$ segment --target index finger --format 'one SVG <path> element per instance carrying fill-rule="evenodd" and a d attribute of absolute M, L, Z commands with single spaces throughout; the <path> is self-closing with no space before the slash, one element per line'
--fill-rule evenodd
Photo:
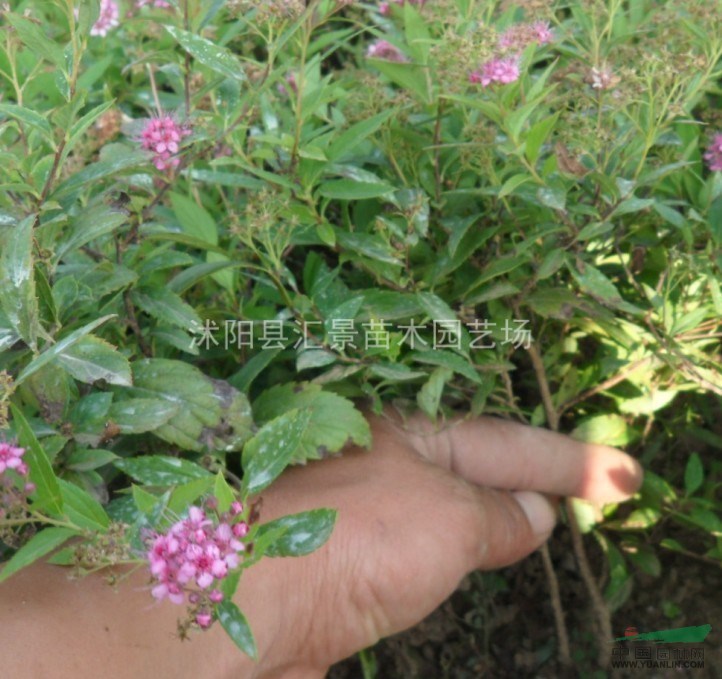
<path fill-rule="evenodd" d="M 641 485 L 643 471 L 638 462 L 624 452 L 607 446 L 577 441 L 567 436 L 543 429 L 488 416 L 469 419 L 459 415 L 439 428 L 422 413 L 413 414 L 405 423 L 395 411 L 388 409 L 385 413 L 396 428 L 402 430 L 407 438 L 423 456 L 476 484 L 506 490 L 532 490 L 549 494 L 578 497 L 594 502 L 615 502 L 629 498 Z"/>

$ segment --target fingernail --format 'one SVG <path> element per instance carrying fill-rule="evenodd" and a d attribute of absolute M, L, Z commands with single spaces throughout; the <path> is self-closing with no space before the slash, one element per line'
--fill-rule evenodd
<path fill-rule="evenodd" d="M 556 514 L 554 509 L 550 502 L 542 495 L 538 493 L 530 491 L 520 491 L 513 494 L 516 499 L 521 506 L 529 522 L 534 533 L 540 536 L 549 534 L 553 528 L 556 522 Z"/>

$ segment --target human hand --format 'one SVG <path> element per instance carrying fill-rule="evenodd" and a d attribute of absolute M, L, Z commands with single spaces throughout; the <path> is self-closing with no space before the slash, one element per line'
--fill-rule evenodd
<path fill-rule="evenodd" d="M 555 522 L 554 509 L 545 496 L 570 495 L 598 502 L 620 501 L 636 491 L 641 481 L 641 467 L 628 456 L 608 447 L 580 443 L 551 432 L 487 417 L 464 421 L 458 418 L 439 434 L 421 413 L 412 417 L 404 431 L 397 416 L 387 407 L 384 417 L 368 415 L 374 441 L 370 452 L 349 446 L 342 456 L 290 469 L 264 494 L 262 521 L 319 507 L 336 507 L 339 519 L 327 545 L 305 558 L 265 559 L 244 574 L 236 597 L 258 639 L 259 659 L 257 665 L 244 658 L 217 625 L 188 645 L 173 638 L 173 606 L 149 607 L 142 573 L 121 584 L 122 598 L 94 576 L 69 584 L 57 568 L 41 565 L 13 577 L 14 589 L 0 589 L 0 618 L 4 631 L 0 654 L 18 664 L 3 669 L 19 679 L 36 676 L 73 677 L 193 677 L 237 677 L 303 679 L 322 677 L 331 664 L 421 620 L 447 598 L 470 570 L 503 567 L 531 553 L 547 539 Z M 38 664 L 38 673 L 21 673 L 28 657 Z M 42 642 L 43 654 L 33 654 L 32 638 Z"/>

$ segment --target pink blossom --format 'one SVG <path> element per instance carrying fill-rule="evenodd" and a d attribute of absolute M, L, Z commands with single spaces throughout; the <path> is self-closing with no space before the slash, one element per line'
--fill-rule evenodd
<path fill-rule="evenodd" d="M 716 133 L 703 158 L 708 161 L 709 170 L 713 171 L 722 171 L 722 133 Z"/>
<path fill-rule="evenodd" d="M 520 69 L 519 58 L 515 56 L 507 58 L 495 58 L 488 61 L 482 65 L 481 69 L 471 73 L 469 77 L 470 82 L 486 87 L 495 82 L 506 84 L 516 81 L 520 75 Z"/>
<path fill-rule="evenodd" d="M 387 41 L 383 40 L 377 40 L 368 47 L 366 54 L 367 58 L 373 58 L 396 62 L 406 62 L 408 60 L 398 48 Z"/>
<path fill-rule="evenodd" d="M 100 5 L 100 14 L 95 24 L 91 27 L 90 36 L 98 36 L 105 37 L 109 31 L 119 25 L 119 8 L 116 0 L 101 0 Z"/>
<path fill-rule="evenodd" d="M 151 575 L 155 582 L 152 591 L 153 597 L 159 600 L 167 598 L 175 604 L 208 605 L 216 604 L 223 600 L 223 594 L 215 585 L 228 575 L 229 571 L 239 566 L 239 554 L 245 550 L 245 546 L 239 539 L 237 526 L 243 526 L 241 533 L 246 534 L 249 528 L 245 522 L 229 523 L 232 519 L 228 514 L 221 515 L 219 519 L 211 519 L 202 507 L 190 506 L 187 517 L 174 523 L 166 533 L 155 533 L 150 536 L 146 555 Z M 212 618 L 209 614 L 206 625 L 199 623 L 201 627 L 210 625 Z M 241 507 L 240 503 L 235 503 L 230 508 Z"/>
<path fill-rule="evenodd" d="M 177 155 L 180 148 L 180 143 L 184 137 L 192 133 L 185 124 L 181 125 L 170 115 L 162 112 L 159 116 L 151 118 L 146 122 L 139 139 L 143 148 L 154 152 L 153 162 L 156 168 L 162 171 L 172 167 L 177 167 L 180 161 Z"/>
<path fill-rule="evenodd" d="M 197 614 L 195 620 L 200 627 L 204 629 L 208 628 L 211 624 L 212 620 L 212 615 L 206 611 L 202 611 Z"/>
<path fill-rule="evenodd" d="M 26 452 L 24 448 L 13 446 L 5 442 L 0 442 L 0 474 L 4 473 L 6 469 L 12 469 L 22 476 L 26 476 L 28 472 L 27 464 L 21 459 Z"/>
<path fill-rule="evenodd" d="M 536 37 L 536 40 L 539 45 L 543 45 L 552 42 L 554 37 L 548 22 L 538 21 L 532 25 L 532 29 Z"/>

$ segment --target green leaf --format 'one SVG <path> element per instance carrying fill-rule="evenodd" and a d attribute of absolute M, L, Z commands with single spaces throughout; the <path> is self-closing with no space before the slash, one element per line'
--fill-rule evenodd
<path fill-rule="evenodd" d="M 599 270 L 587 263 L 578 260 L 582 271 L 580 271 L 568 261 L 568 267 L 570 271 L 582 290 L 598 301 L 609 304 L 616 305 L 623 301 L 621 296 L 614 284 Z"/>
<path fill-rule="evenodd" d="M 527 174 L 517 174 L 505 181 L 498 193 L 498 197 L 502 198 L 514 192 L 515 189 L 527 182 L 532 180 L 531 176 Z"/>
<path fill-rule="evenodd" d="M 31 215 L 15 226 L 3 230 L 6 234 L 0 255 L 0 305 L 12 327 L 32 349 L 36 348 L 39 329 L 39 308 L 33 272 L 34 261 L 33 254 L 33 228 L 36 216 Z"/>
<path fill-rule="evenodd" d="M 116 454 L 108 450 L 100 449 L 90 449 L 78 448 L 71 453 L 64 465 L 70 470 L 81 472 L 86 471 L 94 470 L 109 464 L 119 458 Z"/>
<path fill-rule="evenodd" d="M 171 325 L 187 330 L 197 327 L 202 326 L 201 319 L 192 307 L 179 296 L 166 287 L 152 287 L 148 286 L 133 290 L 131 296 L 133 303 L 149 315 Z"/>
<path fill-rule="evenodd" d="M 63 196 L 78 190 L 87 184 L 98 181 L 127 169 L 149 164 L 148 151 L 136 151 L 120 154 L 110 160 L 102 160 L 87 166 L 71 176 L 57 187 L 50 197 L 56 200 Z"/>
<path fill-rule="evenodd" d="M 218 511 L 222 513 L 228 511 L 231 505 L 237 498 L 236 493 L 227 482 L 222 472 L 219 471 L 215 478 L 213 494 L 218 501 Z"/>
<path fill-rule="evenodd" d="M 0 572 L 0 582 L 5 581 L 12 575 L 44 556 L 73 536 L 79 534 L 79 531 L 64 527 L 49 527 L 37 533 L 13 555 Z"/>
<path fill-rule="evenodd" d="M 74 484 L 59 478 L 60 489 L 63 500 L 63 510 L 67 519 L 79 527 L 104 532 L 109 526 L 109 518 L 100 503 L 87 492 Z"/>
<path fill-rule="evenodd" d="M 147 455 L 142 457 L 121 459 L 114 462 L 115 466 L 135 480 L 145 485 L 154 486 L 166 486 L 181 485 L 195 479 L 211 477 L 210 471 L 190 461 L 175 457 L 156 455 Z"/>
<path fill-rule="evenodd" d="M 193 480 L 178 486 L 173 489 L 168 504 L 168 510 L 175 514 L 181 514 L 193 503 L 200 497 L 209 491 L 214 486 L 214 478 L 210 476 Z"/>
<path fill-rule="evenodd" d="M 349 443 L 367 447 L 371 444 L 371 433 L 367 420 L 354 406 L 353 402 L 334 393 L 322 390 L 321 385 L 306 382 L 299 384 L 289 383 L 272 387 L 263 392 L 253 405 L 254 414 L 259 422 L 263 423 L 295 408 L 307 408 L 311 410 L 311 423 L 305 434 L 298 455 L 293 461 L 298 462 L 320 458 L 340 450 Z"/>
<path fill-rule="evenodd" d="M 685 470 L 684 481 L 686 494 L 689 496 L 694 494 L 701 486 L 704 480 L 704 471 L 700 456 L 696 453 L 692 453 L 689 458 Z"/>
<path fill-rule="evenodd" d="M 612 446 L 623 446 L 630 442 L 635 437 L 634 433 L 628 426 L 625 420 L 618 415 L 613 414 L 609 415 L 600 415 L 592 417 L 584 421 L 572 431 L 571 437 L 581 441 L 602 444 Z"/>
<path fill-rule="evenodd" d="M 21 372 L 15 382 L 16 386 L 45 365 L 54 360 L 67 349 L 111 318 L 115 317 L 115 314 L 110 314 L 97 319 L 74 331 L 33 359 Z"/>
<path fill-rule="evenodd" d="M 387 195 L 395 190 L 390 184 L 382 183 L 358 182 L 348 179 L 341 179 L 329 181 L 322 183 L 318 191 L 320 196 L 331 199 L 344 200 L 361 200 L 374 198 Z"/>
<path fill-rule="evenodd" d="M 467 359 L 451 351 L 436 349 L 438 350 L 416 351 L 410 353 L 410 358 L 417 362 L 439 366 L 448 368 L 456 373 L 464 376 L 477 384 L 482 384 L 482 380 L 475 368 Z"/>
<path fill-rule="evenodd" d="M 401 266 L 402 263 L 397 254 L 385 243 L 383 239 L 376 235 L 361 233 L 351 233 L 339 230 L 336 234 L 340 245 L 344 249 L 370 258 L 384 263 Z"/>
<path fill-rule="evenodd" d="M 133 500 L 139 512 L 147 516 L 151 515 L 155 511 L 160 499 L 159 497 L 132 483 L 131 491 Z"/>
<path fill-rule="evenodd" d="M 6 12 L 5 17 L 9 24 L 12 25 L 23 44 L 24 44 L 37 56 L 43 57 L 61 69 L 65 66 L 65 58 L 62 50 L 53 40 L 48 38 L 42 27 L 38 24 L 14 13 Z"/>
<path fill-rule="evenodd" d="M 10 406 L 16 431 L 18 435 L 18 441 L 21 446 L 26 448 L 24 459 L 29 468 L 30 481 L 35 484 L 36 488 L 32 498 L 34 508 L 42 508 L 53 514 L 62 514 L 63 502 L 58 481 L 48 457 L 38 440 L 21 410 L 11 403 Z"/>
<path fill-rule="evenodd" d="M 150 398 L 131 398 L 117 403 L 113 403 L 107 414 L 107 419 L 119 427 L 121 434 L 137 434 L 155 430 L 165 424 L 179 412 L 179 406 L 164 399 Z"/>
<path fill-rule="evenodd" d="M 337 516 L 337 511 L 329 509 L 317 509 L 296 514 L 285 516 L 262 525 L 257 534 L 257 539 L 261 539 L 266 533 L 278 531 L 277 537 L 266 547 L 264 552 L 265 556 L 278 557 L 303 556 L 311 553 L 327 542 L 333 530 Z"/>
<path fill-rule="evenodd" d="M 216 606 L 216 612 L 219 620 L 222 626 L 228 635 L 239 648 L 250 657 L 255 660 L 257 656 L 257 650 L 251 629 L 244 615 L 232 601 L 226 599 Z"/>
<path fill-rule="evenodd" d="M 348 157 L 352 150 L 370 136 L 386 122 L 394 112 L 392 108 L 367 118 L 365 118 L 335 137 L 333 142 L 329 147 L 326 154 L 330 162 L 337 162 Z"/>
<path fill-rule="evenodd" d="M 217 246 L 218 240 L 218 232 L 216 222 L 206 210 L 195 201 L 181 194 L 171 192 L 170 197 L 173 210 L 185 233 L 189 235 Z"/>
<path fill-rule="evenodd" d="M 8 116 L 15 119 L 24 124 L 36 129 L 41 132 L 48 141 L 53 142 L 53 134 L 52 129 L 46 118 L 42 115 L 34 111 L 14 104 L 0 103 L 0 115 Z"/>
<path fill-rule="evenodd" d="M 408 63 L 402 63 L 387 61 L 380 59 L 369 59 L 370 63 L 378 70 L 393 82 L 415 95 L 424 103 L 431 103 L 430 98 L 429 87 L 426 75 L 426 69 L 420 65 Z"/>
<path fill-rule="evenodd" d="M 250 494 L 257 494 L 273 482 L 293 460 L 299 456 L 299 448 L 311 420 L 311 411 L 307 409 L 293 409 L 266 423 L 244 447 L 242 455 L 242 463 L 244 472 L 242 484 L 242 498 L 246 497 Z"/>
<path fill-rule="evenodd" d="M 63 151 L 60 162 L 62 167 L 62 165 L 70 152 L 81 137 L 95 121 L 114 105 L 116 101 L 112 100 L 95 107 L 74 123 L 68 134 L 68 140 Z"/>
<path fill-rule="evenodd" d="M 200 63 L 221 74 L 239 81 L 245 81 L 245 76 L 241 63 L 231 51 L 208 40 L 199 36 L 171 25 L 166 25 L 165 29 L 180 45 Z"/>
<path fill-rule="evenodd" d="M 197 368 L 181 361 L 165 359 L 144 359 L 133 363 L 134 385 L 127 390 L 132 397 L 164 399 L 178 407 L 178 413 L 152 433 L 171 443 L 193 451 L 222 450 L 228 452 L 241 449 L 246 440 L 250 437 L 252 423 L 250 405 L 246 396 L 224 381 L 207 377 Z"/>
<path fill-rule="evenodd" d="M 91 384 L 98 380 L 104 380 L 108 383 L 126 386 L 130 386 L 132 382 L 130 365 L 127 359 L 110 344 L 97 337 L 91 335 L 82 338 L 59 354 L 57 359 L 59 364 L 76 379 L 82 382 Z"/>
<path fill-rule="evenodd" d="M 444 367 L 439 367 L 432 372 L 428 380 L 421 388 L 417 395 L 417 402 L 422 411 L 427 414 L 430 418 L 435 419 L 445 383 L 452 377 L 453 373 L 451 369 Z"/>
<path fill-rule="evenodd" d="M 529 131 L 526 138 L 525 152 L 528 160 L 532 165 L 536 163 L 542 146 L 560 116 L 560 111 L 553 115 L 543 119 L 532 126 Z"/>
<path fill-rule="evenodd" d="M 128 217 L 126 212 L 116 210 L 104 204 L 98 204 L 83 209 L 81 213 L 71 219 L 70 227 L 63 235 L 55 247 L 55 257 L 57 261 L 62 260 L 65 255 L 78 249 L 96 239 L 111 233 L 127 222 Z"/>

